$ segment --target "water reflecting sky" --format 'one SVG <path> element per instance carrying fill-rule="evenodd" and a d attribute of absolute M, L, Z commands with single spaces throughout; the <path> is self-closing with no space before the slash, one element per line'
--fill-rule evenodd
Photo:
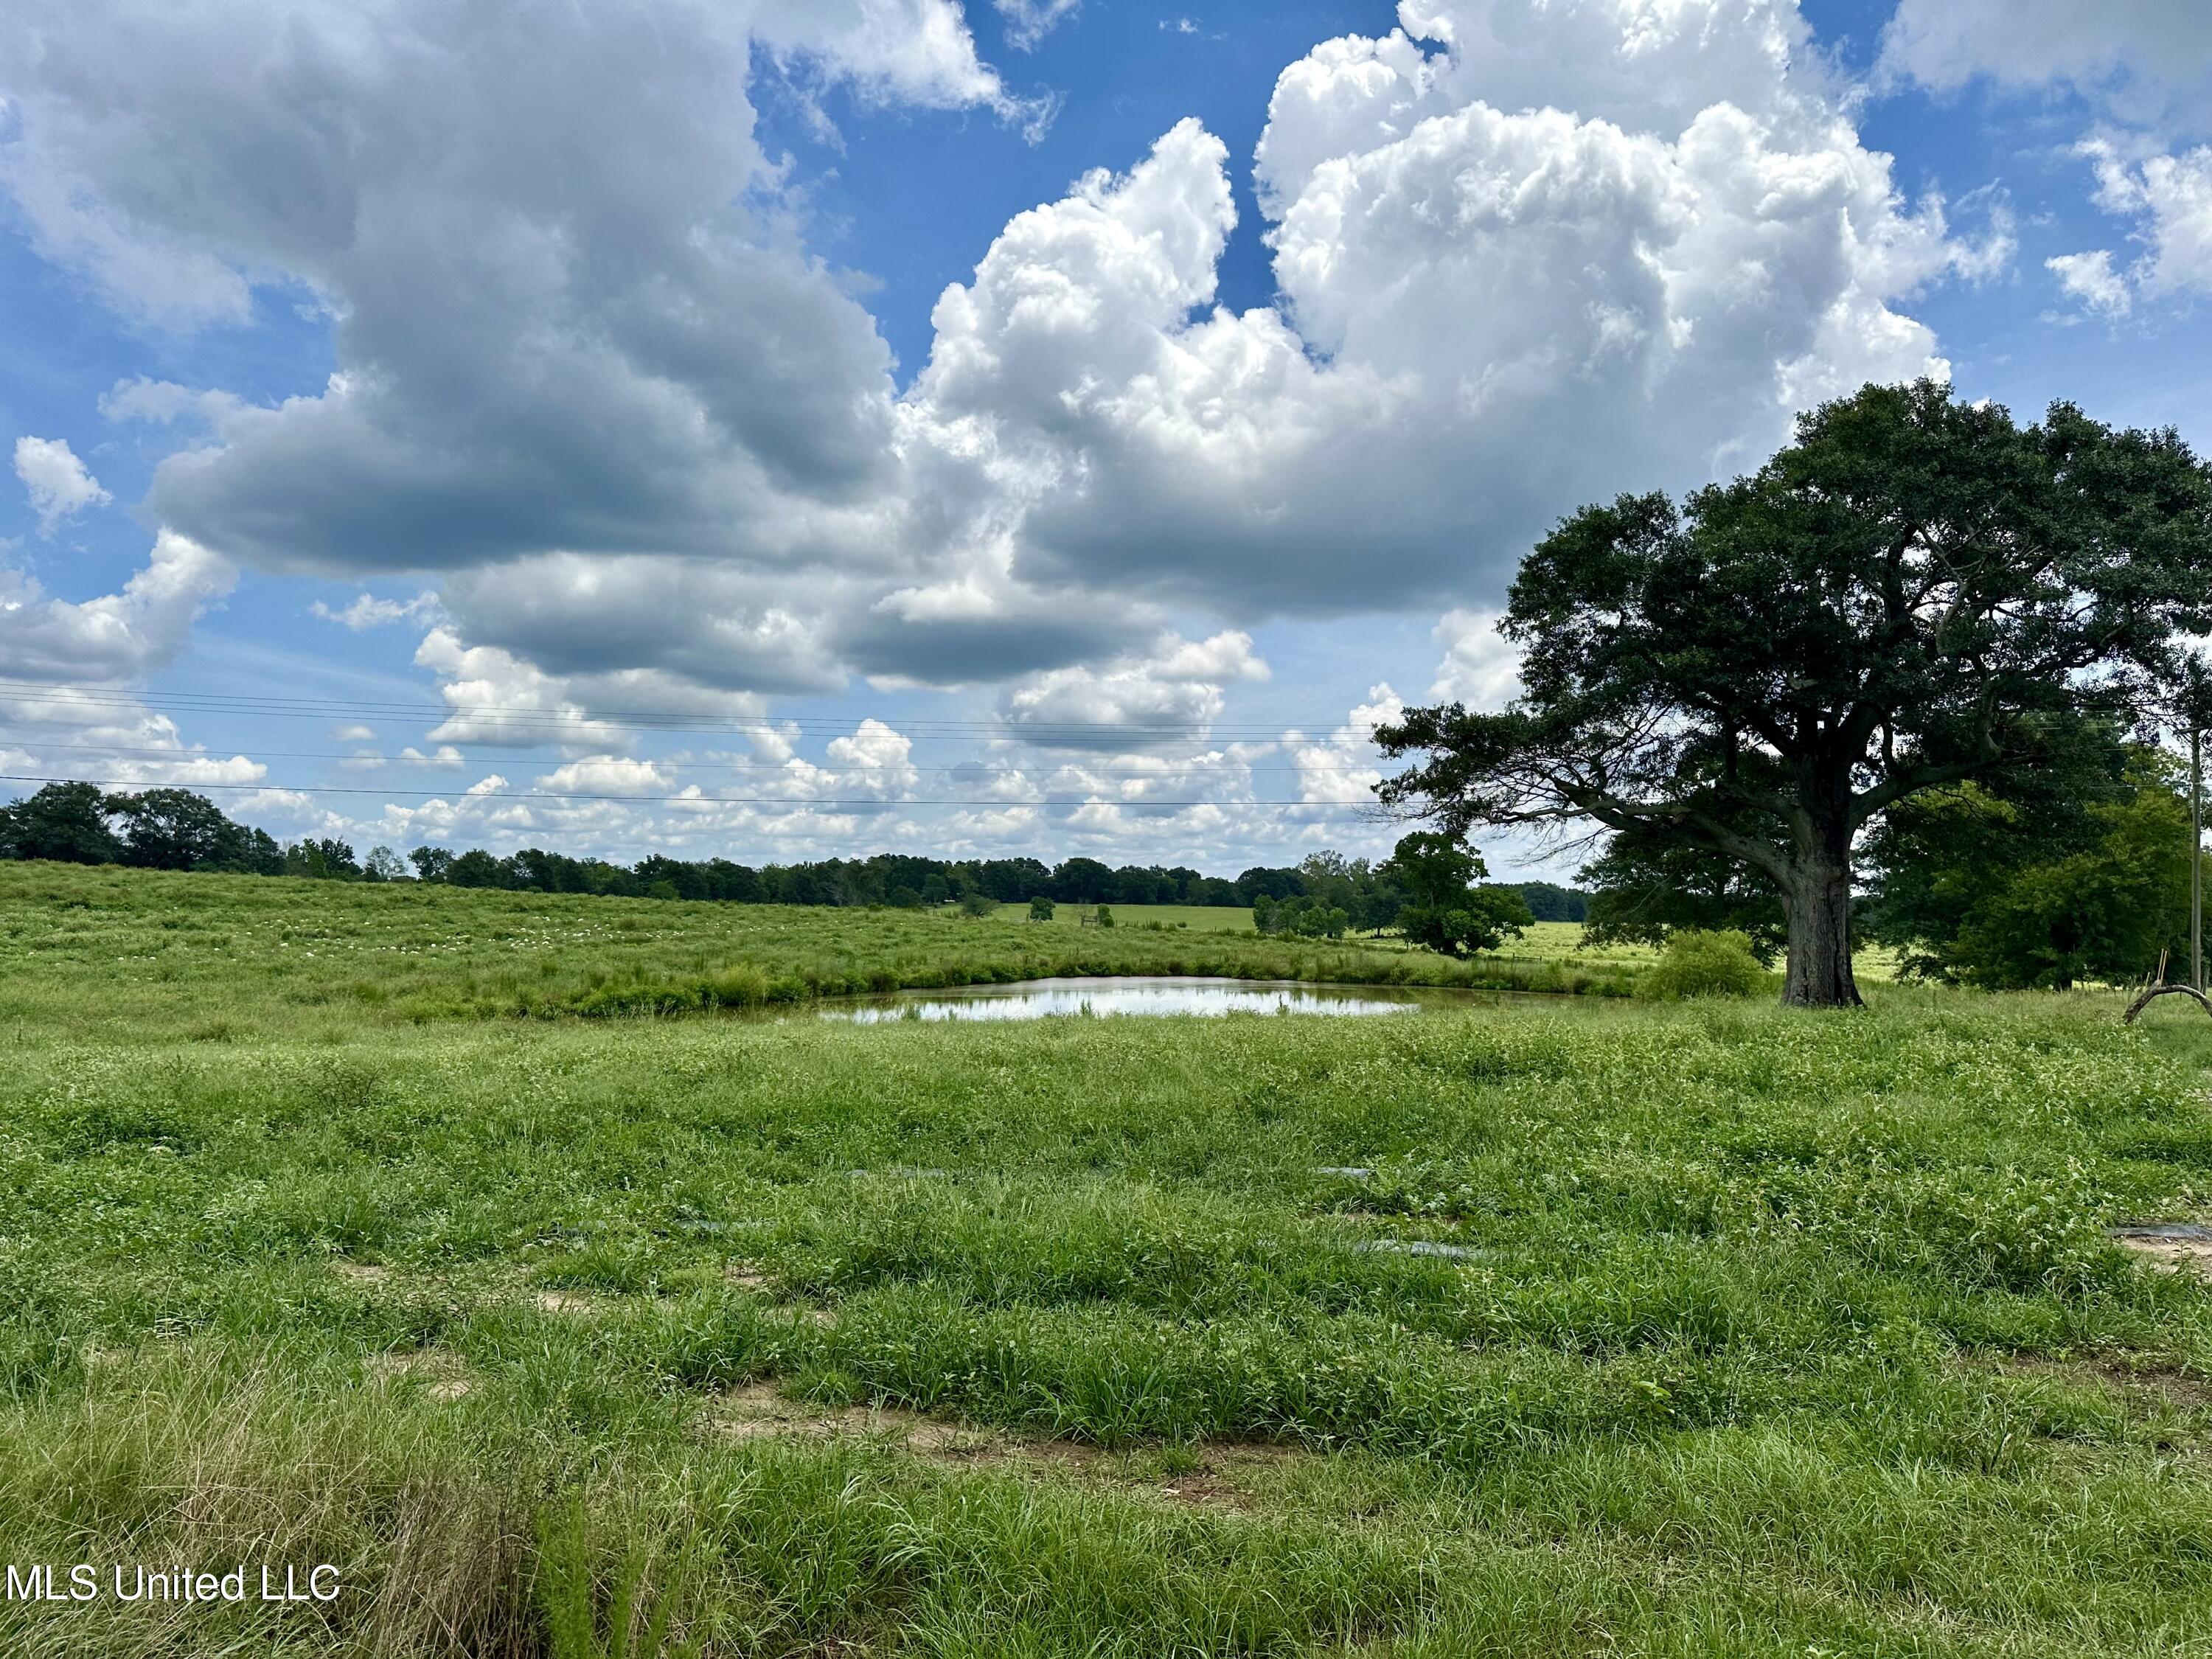
<path fill-rule="evenodd" d="M 1181 977 L 1098 977 L 1042 980 L 1016 984 L 903 993 L 871 1000 L 866 1006 L 822 1011 L 821 1018 L 866 1024 L 905 1020 L 1017 1020 L 1071 1016 L 1218 1016 L 1236 1012 L 1364 1016 L 1413 1012 L 1443 1000 L 1434 993 L 1423 994 L 1395 987 L 1349 987 Z"/>

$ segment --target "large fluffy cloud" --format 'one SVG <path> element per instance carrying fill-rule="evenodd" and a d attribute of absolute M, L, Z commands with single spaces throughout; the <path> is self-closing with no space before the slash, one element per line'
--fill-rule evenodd
<path fill-rule="evenodd" d="M 1934 204 L 1900 201 L 1887 157 L 1863 148 L 1790 0 L 1407 0 L 1394 33 L 1327 41 L 1281 74 L 1254 166 L 1278 302 L 1238 313 L 1217 305 L 1218 269 L 1237 222 L 1226 147 L 1194 121 L 1012 221 L 935 307 L 933 350 L 903 395 L 857 283 L 807 252 L 805 218 L 755 136 L 750 77 L 843 82 L 868 100 L 994 110 L 1017 130 L 1034 115 L 977 57 L 951 0 L 611 0 L 595 5 L 249 0 L 163 8 L 27 0 L 0 21 L 0 83 L 12 118 L 0 170 L 39 243 L 143 320 L 242 319 L 270 295 L 326 313 L 338 372 L 273 407 L 150 380 L 118 386 L 103 410 L 193 434 L 156 471 L 149 507 L 214 556 L 350 578 L 427 571 L 441 584 L 417 662 L 441 681 L 451 714 L 428 742 L 551 743 L 577 764 L 625 750 L 610 710 L 748 714 L 863 673 L 886 685 L 1000 684 L 1006 720 L 1041 737 L 1075 717 L 1203 727 L 1261 666 L 1243 629 L 1258 619 L 1492 603 L 1511 561 L 1559 510 L 1623 488 L 1683 484 L 1749 462 L 1784 434 L 1791 410 L 1863 380 L 1943 371 L 1933 337 L 1904 308 L 1919 285 L 1972 264 Z M 1019 34 L 1073 9 L 1031 0 L 1000 7 Z M 398 610 L 374 601 L 331 614 L 367 624 Z"/>
<path fill-rule="evenodd" d="M 1256 162 L 1281 302 L 1238 315 L 1213 306 L 1217 264 L 1236 221 L 1222 145 L 1193 122 L 1176 127 L 1127 176 L 1091 175 L 1066 199 L 1015 218 L 967 283 L 939 301 L 935 349 L 908 404 L 990 473 L 1018 550 L 1013 571 L 1043 583 L 1132 584 L 1235 617 L 1425 604 L 1492 588 L 1534 532 L 1565 505 L 1626 487 L 1680 483 L 1748 461 L 1781 436 L 1791 410 L 1863 380 L 1944 372 L 1931 336 L 1894 303 L 1968 256 L 1945 236 L 1939 208 L 1906 210 L 1883 156 L 1865 149 L 1813 69 L 1804 26 L 1790 1 L 1465 0 L 1401 8 L 1405 27 L 1384 39 L 1330 41 L 1282 75 Z"/>
<path fill-rule="evenodd" d="M 191 621 L 205 606 L 231 591 L 237 574 L 225 559 L 181 534 L 165 530 L 157 538 L 147 565 L 131 575 L 119 592 L 76 603 L 48 597 L 28 574 L 0 565 L 0 657 L 10 678 L 68 684 L 125 684 L 137 683 L 174 658 L 188 641 Z"/>
<path fill-rule="evenodd" d="M 1199 642 L 1168 634 L 1146 653 L 1128 654 L 1098 665 L 1066 668 L 1033 676 L 1009 686 L 1000 698 L 1000 712 L 1010 732 L 1045 746 L 1085 747 L 1152 742 L 1184 743 L 1204 734 L 1223 711 L 1225 686 L 1239 681 L 1263 681 L 1271 676 L 1267 664 L 1255 653 L 1250 635 L 1231 629 Z"/>
<path fill-rule="evenodd" d="M 241 754 L 222 757 L 185 742 L 173 720 L 146 707 L 136 689 L 186 648 L 194 617 L 232 591 L 237 574 L 228 562 L 182 535 L 165 530 L 157 537 L 147 562 L 116 592 L 76 602 L 52 597 L 26 572 L 0 564 L 0 769 L 19 777 L 67 775 L 128 784 L 234 784 L 259 780 L 265 768 Z"/>

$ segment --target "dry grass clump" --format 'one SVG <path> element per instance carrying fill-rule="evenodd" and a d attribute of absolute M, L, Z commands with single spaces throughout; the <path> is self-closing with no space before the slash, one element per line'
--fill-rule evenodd
<path fill-rule="evenodd" d="M 246 1571 L 248 1599 L 241 1603 L 118 1602 L 110 1593 L 82 1607 L 0 1605 L 9 1654 L 77 1655 L 209 1651 L 389 1654 L 520 1657 L 536 1651 L 525 1583 L 532 1498 L 526 1469 L 512 1465 L 500 1479 L 461 1442 L 380 1390 L 312 1388 L 274 1351 L 248 1359 L 190 1346 L 99 1367 L 74 1401 L 19 1401 L 0 1414 L 9 1455 L 0 1466 L 0 1551 L 9 1561 L 92 1562 L 106 1589 L 114 1566 Z M 268 1604 L 258 1600 L 263 1564 L 281 1581 L 283 1567 L 337 1566 L 342 1588 L 334 1601 Z"/>

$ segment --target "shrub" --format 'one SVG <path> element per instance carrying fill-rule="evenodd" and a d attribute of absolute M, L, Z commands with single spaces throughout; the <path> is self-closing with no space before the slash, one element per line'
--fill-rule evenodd
<path fill-rule="evenodd" d="M 1636 994 L 1641 999 L 1660 1000 L 1717 996 L 1743 997 L 1755 994 L 1763 988 L 1768 977 L 1753 954 L 1748 934 L 1736 930 L 1678 929 L 1668 938 L 1659 963 L 1638 980 Z"/>
<path fill-rule="evenodd" d="M 741 963 L 726 968 L 714 977 L 712 986 L 714 1000 L 720 1006 L 730 1007 L 752 1007 L 760 1006 L 769 1000 L 770 987 L 767 975 L 759 967 L 748 963 Z"/>

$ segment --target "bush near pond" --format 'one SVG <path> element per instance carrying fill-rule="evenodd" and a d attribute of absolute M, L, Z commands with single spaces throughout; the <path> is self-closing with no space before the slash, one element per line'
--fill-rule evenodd
<path fill-rule="evenodd" d="M 1741 931 L 1686 929 L 1674 931 L 1662 947 L 1657 964 L 1641 976 L 1635 989 L 1638 997 L 1649 1000 L 1677 1000 L 1687 998 L 1753 996 L 1771 987 L 1772 977 L 1758 961 L 1749 936 Z"/>

